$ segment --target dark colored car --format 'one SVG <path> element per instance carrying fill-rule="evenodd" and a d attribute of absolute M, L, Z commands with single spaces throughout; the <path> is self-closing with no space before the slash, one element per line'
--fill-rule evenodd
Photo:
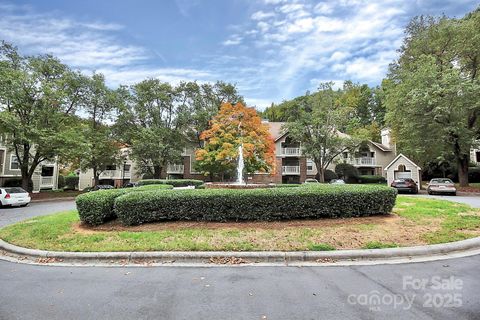
<path fill-rule="evenodd" d="M 110 185 L 98 185 L 94 187 L 93 187 L 92 191 L 103 190 L 114 189 L 114 187 Z"/>
<path fill-rule="evenodd" d="M 445 178 L 435 178 L 430 181 L 428 185 L 427 190 L 428 194 L 432 195 L 433 194 L 445 194 L 456 195 L 457 190 L 456 189 L 455 185 L 451 179 Z"/>
<path fill-rule="evenodd" d="M 123 188 L 128 188 L 137 187 L 138 185 L 138 183 L 134 182 L 126 182 L 123 186 Z"/>
<path fill-rule="evenodd" d="M 414 193 L 414 194 L 418 193 L 418 187 L 416 183 L 413 179 L 409 178 L 399 178 L 401 179 L 396 179 L 391 183 L 391 187 L 395 188 L 400 192 L 405 192 Z"/>

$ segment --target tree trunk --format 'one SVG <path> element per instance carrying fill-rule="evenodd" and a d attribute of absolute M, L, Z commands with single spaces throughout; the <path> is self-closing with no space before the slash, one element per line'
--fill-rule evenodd
<path fill-rule="evenodd" d="M 153 167 L 155 168 L 154 169 L 153 178 L 156 179 L 161 179 L 161 177 L 162 167 L 157 165 Z"/>
<path fill-rule="evenodd" d="M 34 191 L 30 188 L 30 180 L 31 180 L 29 176 L 27 175 L 23 175 L 22 173 L 22 188 L 27 191 L 30 192 Z"/>
<path fill-rule="evenodd" d="M 458 169 L 458 173 L 459 183 L 461 187 L 466 187 L 469 185 L 468 178 L 468 169 L 469 161 L 468 157 L 462 156 L 461 158 L 457 159 Z"/>
<path fill-rule="evenodd" d="M 324 183 L 325 181 L 325 171 L 322 167 L 322 166 L 320 162 L 315 162 L 315 163 L 317 170 L 316 178 L 320 183 Z"/>
<path fill-rule="evenodd" d="M 97 169 L 95 168 L 93 168 L 94 183 L 94 187 L 98 185 L 99 185 L 99 174 Z"/>

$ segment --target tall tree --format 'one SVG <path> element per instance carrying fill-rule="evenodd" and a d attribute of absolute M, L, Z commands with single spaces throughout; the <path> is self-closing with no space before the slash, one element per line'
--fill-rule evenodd
<path fill-rule="evenodd" d="M 82 104 L 84 112 L 88 115 L 88 119 L 83 121 L 83 131 L 84 147 L 79 157 L 80 161 L 80 168 L 83 170 L 93 169 L 94 185 L 98 185 L 101 173 L 105 171 L 108 165 L 116 165 L 122 162 L 123 158 L 120 146 L 119 139 L 114 136 L 112 128 L 108 125 L 107 121 L 112 121 L 113 114 L 120 102 L 119 97 L 116 92 L 106 86 L 104 76 L 100 74 L 95 74 L 86 80 L 86 89 L 83 98 Z"/>
<path fill-rule="evenodd" d="M 181 104 L 179 104 L 176 89 L 169 84 L 161 82 L 157 79 L 148 79 L 134 85 L 130 89 L 124 88 L 122 95 L 124 103 L 120 110 L 117 122 L 117 129 L 123 136 L 125 141 L 130 147 L 131 157 L 137 162 L 141 173 L 148 174 L 156 178 L 160 178 L 162 172 L 166 167 L 168 163 L 173 163 L 179 160 L 185 144 L 184 131 L 187 125 Z"/>
<path fill-rule="evenodd" d="M 345 113 L 345 109 L 339 102 L 339 93 L 334 91 L 332 87 L 333 83 L 322 83 L 319 87 L 319 92 L 305 97 L 302 107 L 298 111 L 298 115 L 289 119 L 285 126 L 292 138 L 301 143 L 303 154 L 312 159 L 316 165 L 317 171 L 317 179 L 321 182 L 325 181 L 324 175 L 327 168 L 335 159 L 338 156 L 344 152 L 355 149 L 359 144 L 362 139 L 355 139 L 348 135 L 341 133 L 338 128 L 344 127 L 347 120 Z"/>
<path fill-rule="evenodd" d="M 407 28 L 404 43 L 400 50 L 400 58 L 391 67 L 388 80 L 384 81 L 386 92 L 387 119 L 393 130 L 400 149 L 422 164 L 440 157 L 445 158 L 453 157 L 457 163 L 460 186 L 468 186 L 468 170 L 470 149 L 479 136 L 480 130 L 478 118 L 480 114 L 480 34 L 480 10 L 477 10 L 461 19 L 418 17 L 412 20 Z"/>
<path fill-rule="evenodd" d="M 2 42 L 0 46 L 0 132 L 5 138 L 7 147 L 14 152 L 19 161 L 22 178 L 22 187 L 27 189 L 33 174 L 40 163 L 47 160 L 54 160 L 56 156 L 65 156 L 77 146 L 76 118 L 72 116 L 76 111 L 83 93 L 82 76 L 78 73 L 72 71 L 57 59 L 49 55 L 41 56 L 22 56 L 13 45 Z"/>
<path fill-rule="evenodd" d="M 224 103 L 221 107 L 219 113 L 212 119 L 210 128 L 202 133 L 200 138 L 206 142 L 204 148 L 196 150 L 197 168 L 206 175 L 221 174 L 225 172 L 232 171 L 236 168 L 239 155 L 239 146 L 243 145 L 243 155 L 245 166 L 245 173 L 250 174 L 258 171 L 263 172 L 273 172 L 275 165 L 275 146 L 266 124 L 263 124 L 261 119 L 254 108 L 249 108 L 240 103 L 233 105 L 229 103 Z"/>
<path fill-rule="evenodd" d="M 182 82 L 175 88 L 177 100 L 181 107 L 182 113 L 185 119 L 184 122 L 188 122 L 189 125 L 185 128 L 185 134 L 188 141 L 194 144 L 198 147 L 202 147 L 202 142 L 200 138 L 201 133 L 207 129 L 209 125 L 209 121 L 217 114 L 222 104 L 228 102 L 234 104 L 238 102 L 243 102 L 243 98 L 239 95 L 235 86 L 230 84 L 219 81 L 214 84 L 207 83 L 199 84 L 196 82 Z"/>

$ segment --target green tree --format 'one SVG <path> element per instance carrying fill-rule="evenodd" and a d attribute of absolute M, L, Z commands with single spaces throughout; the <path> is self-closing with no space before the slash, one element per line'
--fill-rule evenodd
<path fill-rule="evenodd" d="M 106 123 L 113 120 L 113 114 L 120 103 L 118 94 L 113 90 L 106 86 L 104 76 L 100 74 L 95 74 L 86 80 L 86 89 L 83 98 L 83 111 L 88 115 L 88 119 L 82 121 L 83 141 L 83 147 L 79 156 L 80 169 L 84 170 L 93 169 L 94 185 L 98 185 L 100 174 L 106 170 L 107 166 L 112 165 L 116 165 L 122 162 L 123 158 L 121 151 L 119 140 L 115 137 L 112 128 Z"/>
<path fill-rule="evenodd" d="M 77 118 L 73 116 L 76 112 L 83 93 L 82 76 L 78 73 L 72 71 L 57 59 L 49 55 L 31 56 L 22 56 L 13 45 L 2 42 L 0 46 L 0 132 L 8 149 L 13 151 L 19 161 L 22 178 L 22 187 L 28 189 L 33 173 L 41 162 L 55 159 L 55 157 L 67 157 L 78 147 Z"/>
<path fill-rule="evenodd" d="M 292 138 L 301 143 L 303 154 L 312 159 L 316 165 L 317 171 L 317 179 L 321 182 L 325 181 L 325 172 L 328 166 L 342 153 L 356 148 L 361 140 L 342 133 L 337 129 L 344 126 L 347 119 L 345 116 L 345 109 L 342 105 L 338 103 L 339 93 L 333 90 L 332 83 L 324 83 L 319 85 L 319 92 L 305 97 L 303 105 L 299 110 L 295 118 L 291 117 L 285 126 Z"/>
<path fill-rule="evenodd" d="M 399 59 L 391 67 L 388 80 L 383 82 L 386 93 L 387 120 L 394 132 L 399 148 L 420 163 L 424 164 L 437 158 L 454 158 L 458 168 L 460 186 L 468 186 L 468 170 L 470 149 L 479 136 L 480 92 L 479 70 L 480 66 L 480 11 L 477 10 L 461 19 L 418 17 L 412 20 L 406 30 L 406 34 Z"/>
<path fill-rule="evenodd" d="M 120 109 L 119 115 L 115 129 L 122 135 L 124 140 L 130 147 L 131 157 L 137 162 L 141 173 L 146 174 L 158 179 L 168 163 L 174 163 L 180 159 L 186 141 L 184 131 L 187 125 L 185 111 L 178 100 L 176 89 L 169 84 L 161 82 L 157 79 L 148 79 L 134 85 L 130 88 L 121 88 L 121 94 L 124 102 Z"/>
<path fill-rule="evenodd" d="M 185 129 L 185 133 L 187 140 L 198 147 L 202 147 L 202 142 L 200 138 L 201 133 L 208 129 L 210 120 L 218 113 L 220 106 L 224 103 L 230 103 L 235 104 L 239 102 L 243 103 L 243 97 L 239 95 L 235 86 L 224 82 L 219 81 L 214 84 L 205 83 L 200 85 L 196 82 L 182 82 L 175 88 L 176 98 L 181 107 L 181 114 L 184 118 L 183 122 L 190 124 Z"/>

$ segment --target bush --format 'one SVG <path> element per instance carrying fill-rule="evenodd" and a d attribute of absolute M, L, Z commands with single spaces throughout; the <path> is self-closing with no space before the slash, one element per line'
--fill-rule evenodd
<path fill-rule="evenodd" d="M 273 188 L 234 190 L 228 189 L 182 190 L 170 192 L 148 191 L 123 195 L 115 199 L 115 212 L 124 225 L 136 225 L 149 222 L 171 220 L 220 221 L 300 219 L 311 218 L 329 218 L 367 216 L 377 214 L 385 214 L 391 212 L 395 202 L 397 190 L 386 186 L 360 185 L 352 186 L 344 185 L 338 186 L 313 184 L 295 188 Z"/>
<path fill-rule="evenodd" d="M 349 164 L 345 163 L 339 163 L 341 164 L 337 164 L 335 168 L 335 172 L 338 176 L 338 177 L 343 179 L 348 183 L 357 183 L 358 181 L 359 173 L 357 169 L 353 166 Z"/>
<path fill-rule="evenodd" d="M 360 175 L 358 179 L 359 183 L 367 184 L 365 183 L 372 184 L 384 184 L 386 183 L 386 179 L 382 176 L 378 175 Z"/>
<path fill-rule="evenodd" d="M 324 178 L 325 182 L 329 182 L 334 179 L 338 179 L 338 176 L 334 171 L 326 169 L 324 173 Z"/>
<path fill-rule="evenodd" d="M 77 208 L 79 215 L 81 221 L 92 225 L 98 225 L 117 217 L 114 211 L 114 200 L 118 197 L 127 193 L 134 193 L 152 190 L 164 190 L 173 189 L 173 186 L 169 185 L 149 185 L 140 187 L 133 188 L 119 189 L 101 190 L 87 193 L 77 196 L 76 201 Z"/>
<path fill-rule="evenodd" d="M 479 183 L 480 181 L 480 167 L 469 167 L 469 169 L 468 178 L 470 183 Z"/>
<path fill-rule="evenodd" d="M 277 184 L 273 187 L 278 188 L 292 188 L 299 187 L 302 185 L 298 184 Z"/>
<path fill-rule="evenodd" d="M 201 180 L 185 179 L 167 179 L 169 180 L 161 179 L 163 180 L 157 179 L 147 179 L 138 181 L 139 186 L 155 184 L 166 184 L 171 185 L 175 187 L 179 187 L 194 186 L 196 187 L 201 185 L 205 183 Z"/>
<path fill-rule="evenodd" d="M 205 184 L 201 184 L 203 185 L 196 186 L 195 189 L 205 189 L 206 188 Z"/>
<path fill-rule="evenodd" d="M 113 189 L 109 190 L 101 190 L 82 194 L 76 197 L 76 204 L 80 220 L 85 223 L 92 225 L 98 225 L 115 218 L 116 216 L 113 209 L 115 198 L 116 198 L 128 192 L 128 189 Z"/>
<path fill-rule="evenodd" d="M 79 179 L 79 177 L 75 175 L 69 175 L 64 178 L 65 180 L 65 185 L 64 189 L 67 190 L 74 190 L 78 189 Z"/>
<path fill-rule="evenodd" d="M 7 179 L 4 184 L 5 187 L 22 187 L 22 179 L 20 178 L 10 178 L 12 179 Z M 28 190 L 25 190 L 31 192 L 33 189 L 33 182 L 34 181 L 30 180 L 28 186 Z"/>
<path fill-rule="evenodd" d="M 58 189 L 63 189 L 65 186 L 65 177 L 63 175 L 59 175 L 58 178 Z"/>

